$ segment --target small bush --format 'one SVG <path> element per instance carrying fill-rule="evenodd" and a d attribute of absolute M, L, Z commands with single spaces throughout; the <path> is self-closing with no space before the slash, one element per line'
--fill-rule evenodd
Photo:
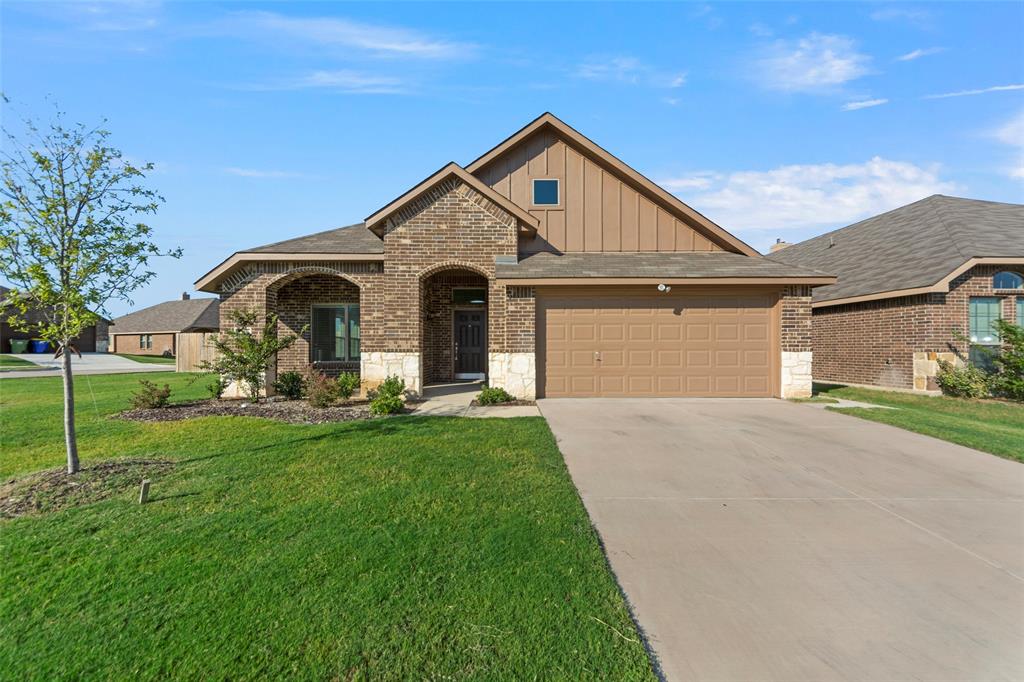
<path fill-rule="evenodd" d="M 370 413 L 378 416 L 398 413 L 403 408 L 404 402 L 403 397 L 406 390 L 406 382 L 397 376 L 392 375 L 387 377 L 377 388 L 370 404 Z"/>
<path fill-rule="evenodd" d="M 360 378 L 358 374 L 350 372 L 342 372 L 337 379 L 337 390 L 338 394 L 342 399 L 347 400 L 357 391 L 360 385 Z"/>
<path fill-rule="evenodd" d="M 308 401 L 311 406 L 319 408 L 326 408 L 333 404 L 338 398 L 338 383 L 311 367 L 307 371 L 305 378 L 306 395 Z"/>
<path fill-rule="evenodd" d="M 1002 347 L 993 360 L 997 370 L 990 382 L 993 393 L 1001 397 L 1017 401 L 1024 401 L 1024 328 L 1018 325 L 1024 325 L 1024 321 L 1018 320 L 1017 326 L 1003 320 L 998 320 L 995 324 L 1002 341 Z"/>
<path fill-rule="evenodd" d="M 500 387 L 494 387 L 484 386 L 476 399 L 479 405 L 488 405 L 512 402 L 516 399 L 504 389 Z"/>
<path fill-rule="evenodd" d="M 978 368 L 972 365 L 955 366 L 951 363 L 939 360 L 939 369 L 936 380 L 943 393 L 950 396 L 969 398 L 983 398 L 989 394 L 989 376 Z"/>
<path fill-rule="evenodd" d="M 206 385 L 206 388 L 208 393 L 212 399 L 218 400 L 222 397 L 224 392 L 230 384 L 228 380 L 222 377 L 214 377 L 211 382 Z"/>
<path fill-rule="evenodd" d="M 131 400 L 132 407 L 136 409 L 151 409 L 165 407 L 168 403 L 171 392 L 170 386 L 166 384 L 161 388 L 152 382 L 144 379 L 139 380 L 140 388 L 138 392 L 133 394 Z"/>
<path fill-rule="evenodd" d="M 305 387 L 305 381 L 302 375 L 296 371 L 288 371 L 282 373 L 274 383 L 274 388 L 277 393 L 290 400 L 296 400 L 302 397 Z"/>

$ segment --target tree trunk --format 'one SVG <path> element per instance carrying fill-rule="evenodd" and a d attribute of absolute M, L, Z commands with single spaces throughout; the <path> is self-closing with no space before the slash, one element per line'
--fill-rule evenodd
<path fill-rule="evenodd" d="M 67 473 L 72 474 L 77 473 L 80 469 L 75 428 L 73 381 L 70 344 L 66 340 L 62 346 L 62 351 L 61 355 L 62 363 L 63 389 L 64 399 L 64 422 L 67 459 Z"/>

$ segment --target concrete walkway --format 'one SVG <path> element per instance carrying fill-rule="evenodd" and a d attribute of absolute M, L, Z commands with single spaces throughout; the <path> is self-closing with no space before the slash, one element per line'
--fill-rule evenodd
<path fill-rule="evenodd" d="M 72 355 L 72 371 L 74 375 L 95 374 L 110 374 L 144 372 L 160 372 L 175 371 L 175 364 L 150 364 L 138 362 L 109 353 L 83 353 L 81 358 Z M 52 353 L 44 354 L 7 354 L 36 364 L 39 368 L 20 370 L 15 369 L 0 372 L 0 378 L 18 378 L 60 375 L 61 360 L 54 358 Z"/>
<path fill-rule="evenodd" d="M 1024 465 L 897 428 L 799 404 L 773 400 L 540 400 L 576 485 L 604 543 L 614 571 L 668 680 L 1021 680 L 1024 673 Z"/>
<path fill-rule="evenodd" d="M 479 418 L 492 417 L 502 418 L 540 416 L 540 410 L 535 406 L 514 405 L 472 406 L 471 402 L 481 390 L 482 381 L 468 381 L 426 386 L 423 393 L 423 400 L 417 404 L 414 414 L 421 416 L 454 416 Z"/>

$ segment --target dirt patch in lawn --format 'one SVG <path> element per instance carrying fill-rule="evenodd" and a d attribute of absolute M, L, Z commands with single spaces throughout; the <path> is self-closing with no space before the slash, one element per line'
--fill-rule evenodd
<path fill-rule="evenodd" d="M 321 408 L 311 406 L 304 400 L 263 402 L 257 403 L 233 400 L 207 400 L 187 403 L 172 404 L 162 408 L 146 409 L 134 409 L 122 412 L 116 416 L 122 419 L 145 422 L 158 422 L 175 421 L 208 416 L 249 416 L 296 424 L 319 424 L 371 419 L 368 402 L 357 401 Z"/>
<path fill-rule="evenodd" d="M 64 468 L 47 470 L 4 482 L 0 487 L 0 518 L 12 518 L 90 504 L 138 487 L 143 479 L 152 480 L 174 468 L 174 463 L 168 460 L 148 459 L 126 459 L 97 464 L 82 468 L 77 474 L 69 475 Z"/>

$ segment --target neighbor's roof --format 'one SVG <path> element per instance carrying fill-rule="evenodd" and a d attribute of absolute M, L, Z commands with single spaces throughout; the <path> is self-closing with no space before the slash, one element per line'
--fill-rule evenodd
<path fill-rule="evenodd" d="M 811 268 L 786 265 L 760 256 L 749 256 L 728 252 L 577 253 L 558 254 L 543 252 L 524 257 L 518 264 L 496 264 L 497 279 L 538 281 L 547 280 L 584 280 L 588 282 L 599 279 L 672 281 L 693 279 L 710 280 L 793 280 L 812 284 L 835 282 L 834 277 Z"/>
<path fill-rule="evenodd" d="M 126 315 L 115 319 L 110 330 L 110 334 L 176 332 L 208 329 L 219 330 L 219 300 L 215 298 L 167 301 Z"/>
<path fill-rule="evenodd" d="M 837 284 L 814 289 L 812 301 L 816 303 L 833 305 L 862 297 L 883 298 L 935 291 L 948 291 L 948 281 L 953 273 L 958 274 L 981 258 L 1024 259 L 1024 205 L 993 202 L 936 195 L 775 252 L 768 257 L 785 263 L 815 268 L 837 274 Z"/>
<path fill-rule="evenodd" d="M 238 253 L 345 253 L 378 254 L 383 253 L 383 241 L 366 227 L 365 222 L 351 225 L 243 250 Z"/>

